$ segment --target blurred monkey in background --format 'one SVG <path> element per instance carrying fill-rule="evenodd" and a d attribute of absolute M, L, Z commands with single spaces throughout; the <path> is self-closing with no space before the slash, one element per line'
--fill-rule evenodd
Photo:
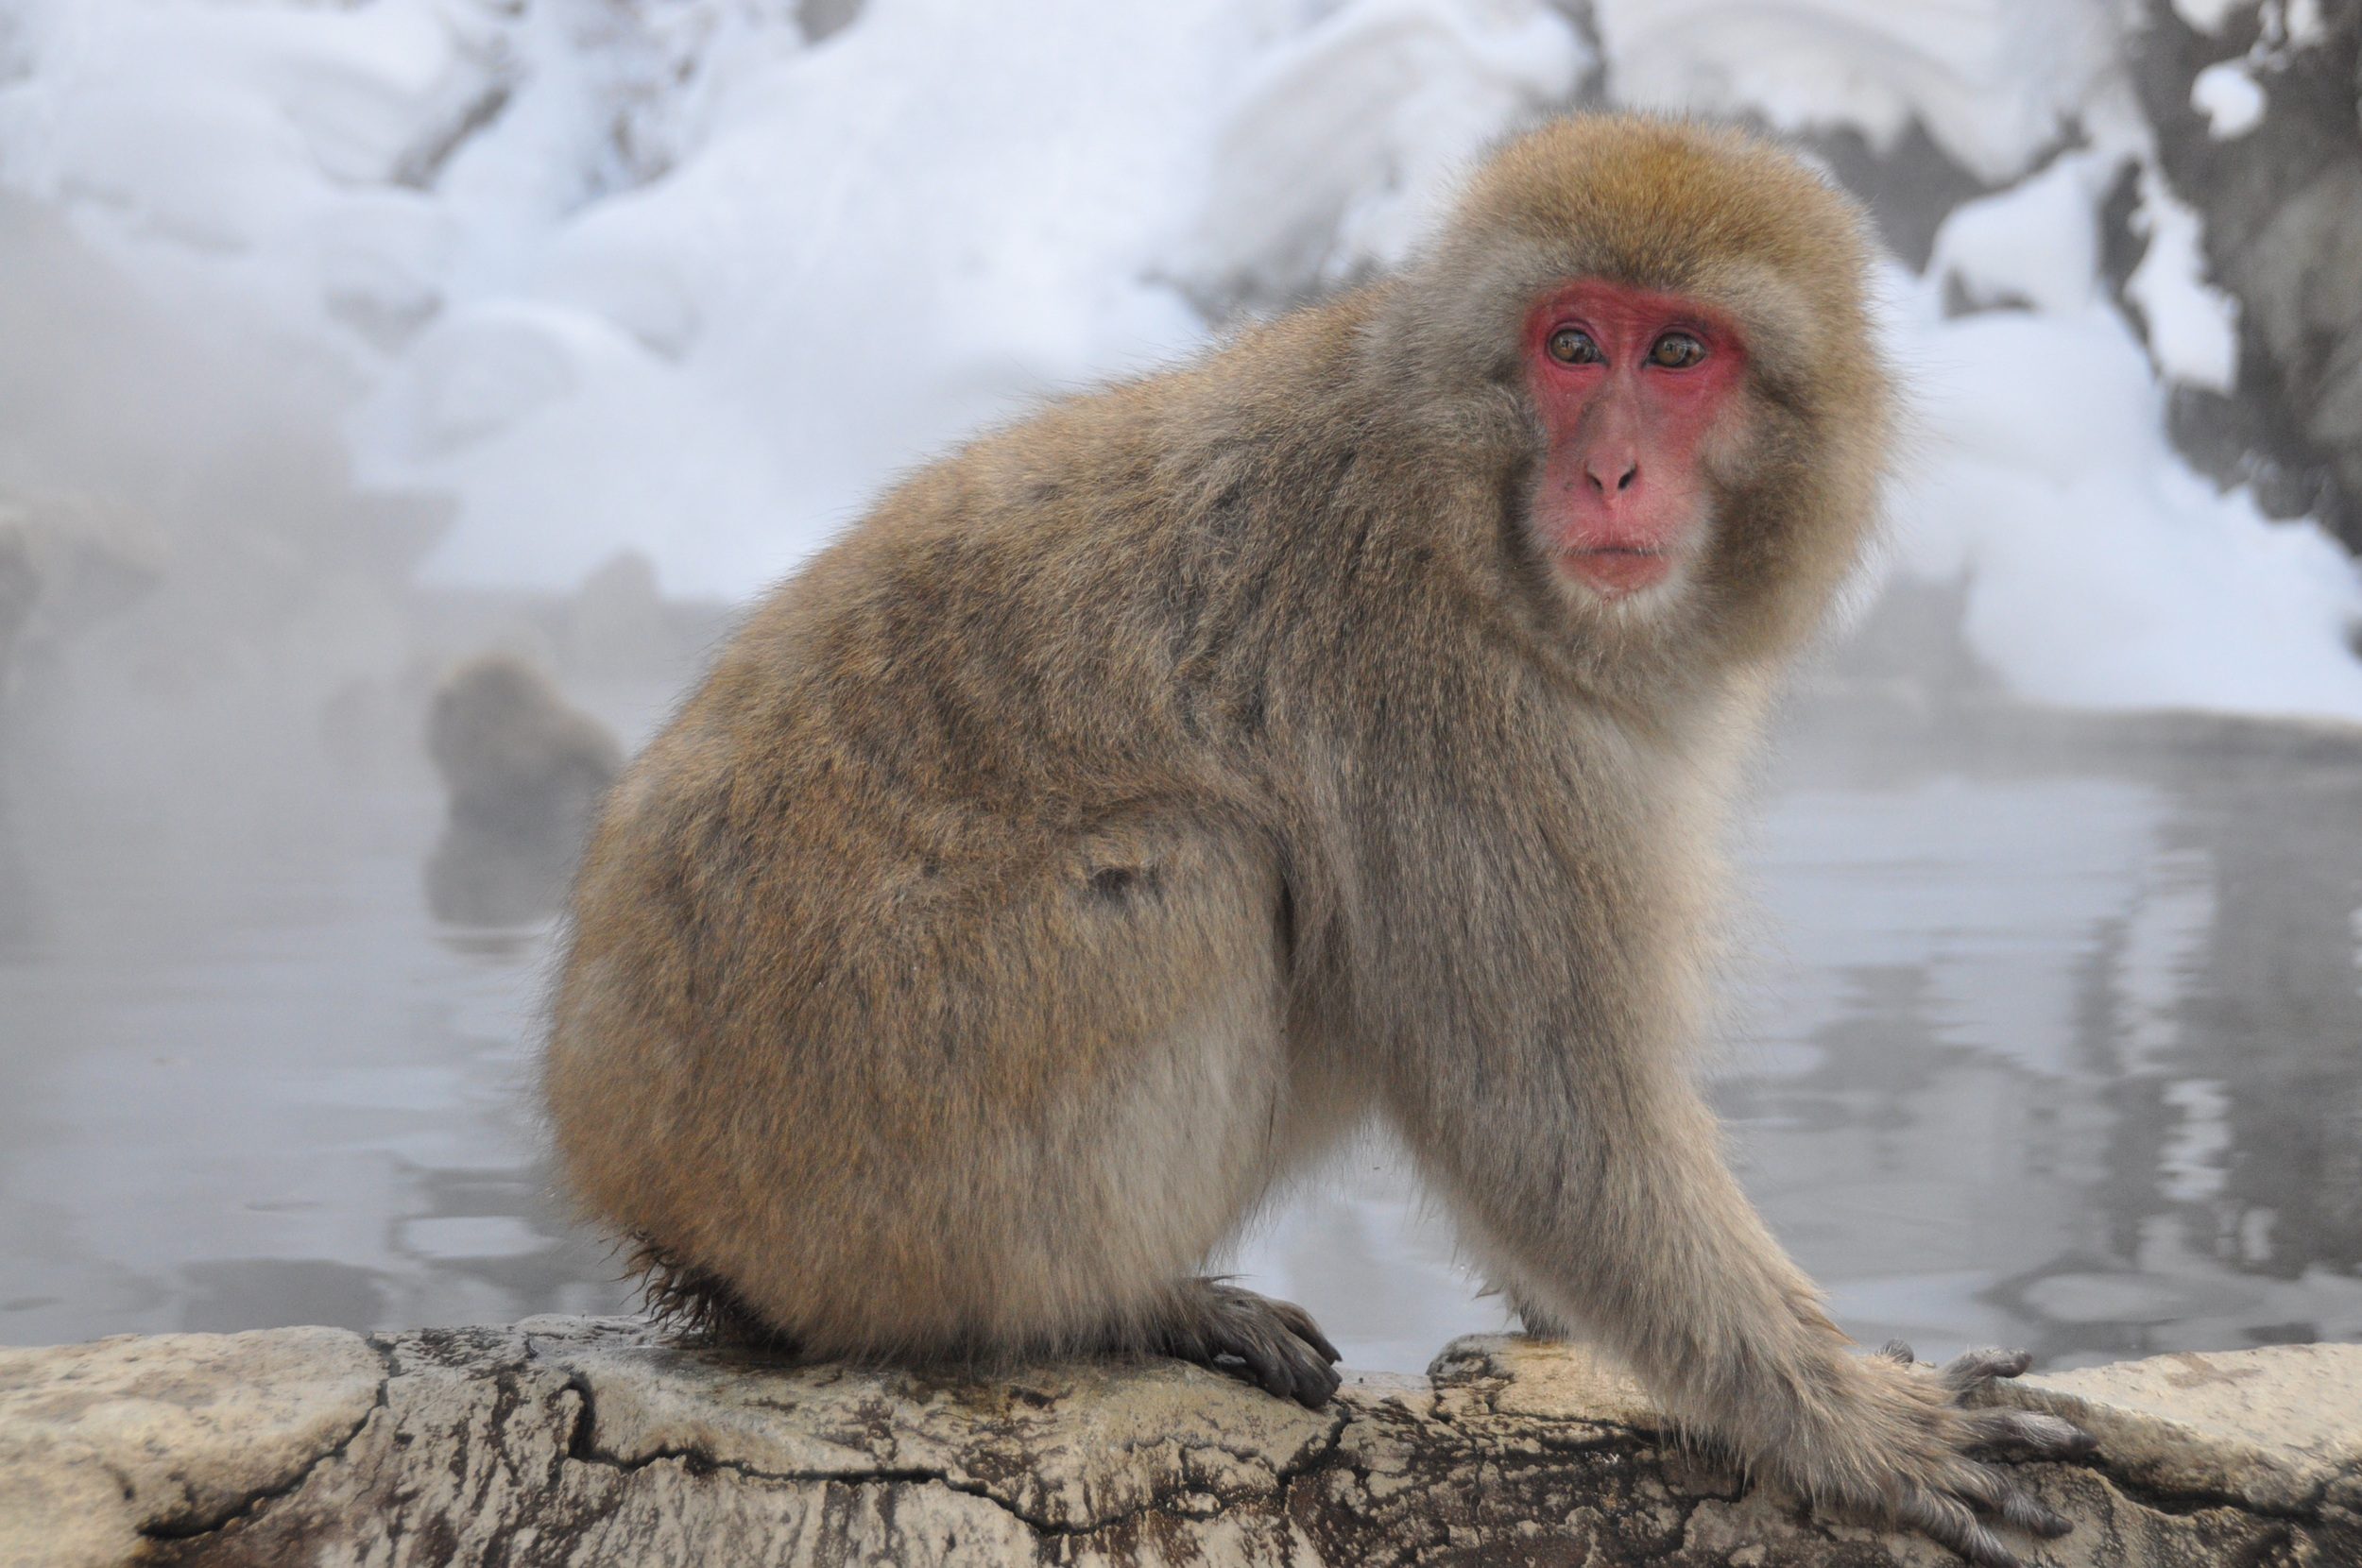
<path fill-rule="evenodd" d="M 426 886 L 430 910 L 439 920 L 467 925 L 514 924 L 545 917 L 558 910 L 584 835 L 600 799 L 622 769 L 621 750 L 612 736 L 595 720 L 571 706 L 539 668 L 509 653 L 493 653 L 472 658 L 448 673 L 434 695 L 427 722 L 428 752 L 446 786 L 449 812 L 445 830 L 427 865 Z"/>

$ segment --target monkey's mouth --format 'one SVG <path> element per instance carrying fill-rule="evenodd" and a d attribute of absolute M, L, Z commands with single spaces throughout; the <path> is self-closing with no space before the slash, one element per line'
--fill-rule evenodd
<path fill-rule="evenodd" d="M 1666 578 L 1672 565 L 1669 553 L 1661 548 L 1616 545 L 1565 550 L 1560 556 L 1567 571 L 1595 590 L 1610 598 L 1635 593 Z"/>

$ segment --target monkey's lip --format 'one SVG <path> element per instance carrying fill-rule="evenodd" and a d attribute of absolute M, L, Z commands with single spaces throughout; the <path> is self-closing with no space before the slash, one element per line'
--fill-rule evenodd
<path fill-rule="evenodd" d="M 1664 549 L 1631 546 L 1604 546 L 1588 548 L 1568 548 L 1560 553 L 1567 571 L 1594 588 L 1610 596 L 1632 593 L 1661 581 L 1670 572 L 1671 559 Z"/>

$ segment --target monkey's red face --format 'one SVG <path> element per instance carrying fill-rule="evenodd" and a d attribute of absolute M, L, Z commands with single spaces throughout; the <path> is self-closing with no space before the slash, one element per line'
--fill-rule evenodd
<path fill-rule="evenodd" d="M 1546 432 L 1548 451 L 1533 504 L 1533 521 L 1540 540 L 1561 573 L 1610 600 L 1635 595 L 1668 579 L 1697 547 L 1703 533 L 1710 491 L 1702 469 L 1702 452 L 1714 433 L 1737 417 L 1745 364 L 1745 348 L 1729 318 L 1691 298 L 1585 280 L 1551 293 L 1530 313 L 1525 335 L 1527 382 Z"/>

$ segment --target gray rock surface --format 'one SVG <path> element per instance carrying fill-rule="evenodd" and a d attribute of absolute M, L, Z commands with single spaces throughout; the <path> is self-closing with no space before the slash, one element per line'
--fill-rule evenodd
<path fill-rule="evenodd" d="M 2362 6 L 2292 5 L 2271 0 L 2191 9 L 2165 0 L 2142 0 L 2132 39 L 2132 80 L 2156 138 L 2158 162 L 2178 196 L 2201 213 L 2209 275 L 2241 305 L 2239 384 L 2226 397 L 2185 387 L 2177 394 L 2172 415 L 2176 440 L 2199 466 L 2227 482 L 2252 482 L 2259 502 L 2277 516 L 2316 515 L 2352 548 L 2362 549 Z M 2193 88 L 2202 71 L 2237 66 L 2260 94 L 2262 110 L 2251 125 L 2217 128 L 2194 100 Z M 2205 27 L 2193 25 L 2190 14 L 2213 18 Z"/>
<path fill-rule="evenodd" d="M 1216 1373 L 1167 1362 L 1025 1367 L 990 1380 L 779 1362 L 668 1343 L 635 1321 L 539 1318 L 512 1326 L 362 1336 L 328 1328 L 141 1338 L 0 1353 L 0 1563 L 9 1568 L 94 1568 L 99 1564 L 1403 1563 L 1926 1564 L 1950 1560 L 1925 1542 L 1815 1521 L 1792 1502 L 1686 1457 L 1635 1389 L 1579 1352 L 1505 1338 L 1458 1340 L 1423 1378 L 1357 1374 L 1327 1411 L 1306 1412 Z M 2073 1414 L 2103 1440 L 2096 1461 L 2034 1467 L 2033 1485 L 2080 1526 L 2029 1559 L 2058 1564 L 2362 1563 L 2362 1346 L 2318 1345 L 2129 1362 L 2010 1390 L 2010 1398 Z"/>

